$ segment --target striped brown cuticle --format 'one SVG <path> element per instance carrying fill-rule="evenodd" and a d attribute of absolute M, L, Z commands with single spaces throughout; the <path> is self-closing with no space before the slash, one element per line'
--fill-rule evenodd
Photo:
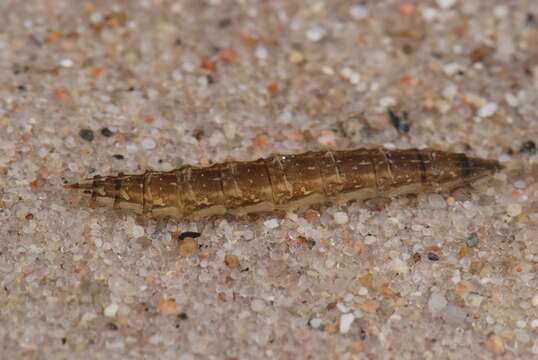
<path fill-rule="evenodd" d="M 336 202 L 367 199 L 374 197 L 387 197 L 427 191 L 442 191 L 460 187 L 492 174 L 502 168 L 497 161 L 469 157 L 464 154 L 427 149 L 408 149 L 404 150 L 364 149 L 310 152 L 300 154 L 274 155 L 265 159 L 248 162 L 229 162 L 206 167 L 187 166 L 168 172 L 147 171 L 139 175 L 123 175 L 103 177 L 97 175 L 90 179 L 74 184 L 69 184 L 64 187 L 90 192 L 92 200 L 109 198 L 115 207 L 131 209 L 150 217 L 166 216 L 178 219 L 192 219 L 228 213 L 239 216 L 249 213 L 288 210 L 324 202 Z"/>

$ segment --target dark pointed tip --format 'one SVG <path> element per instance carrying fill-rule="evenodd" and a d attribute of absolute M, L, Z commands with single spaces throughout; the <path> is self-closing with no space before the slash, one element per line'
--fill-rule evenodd
<path fill-rule="evenodd" d="M 484 159 L 480 159 L 479 163 L 481 164 L 480 166 L 494 173 L 501 171 L 506 167 L 502 166 L 499 161 L 495 160 Z"/>
<path fill-rule="evenodd" d="M 492 160 L 496 163 L 495 166 L 495 172 L 499 172 L 505 169 L 506 167 L 503 165 L 498 161 Z"/>
<path fill-rule="evenodd" d="M 73 183 L 67 183 L 63 185 L 64 189 L 71 190 L 91 190 L 93 185 L 92 180 L 84 180 L 79 182 Z"/>
<path fill-rule="evenodd" d="M 72 190 L 81 189 L 80 184 L 76 183 L 72 183 L 70 184 L 64 184 L 64 189 Z"/>
<path fill-rule="evenodd" d="M 505 168 L 496 160 L 485 159 L 477 158 L 461 158 L 459 164 L 460 168 L 460 172 L 463 177 L 469 179 L 476 179 L 495 174 Z"/>

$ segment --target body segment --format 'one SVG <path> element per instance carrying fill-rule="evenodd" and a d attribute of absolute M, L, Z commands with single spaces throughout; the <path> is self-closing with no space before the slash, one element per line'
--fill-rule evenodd
<path fill-rule="evenodd" d="M 109 199 L 116 208 L 129 208 L 149 216 L 167 216 L 179 219 L 186 218 L 198 218 L 229 213 L 236 215 L 296 208 L 324 202 L 340 202 L 378 197 L 390 197 L 402 194 L 447 190 L 464 185 L 491 174 L 500 169 L 498 161 L 470 158 L 463 154 L 443 152 L 428 149 L 416 150 L 357 149 L 345 151 L 326 151 L 289 155 L 274 155 L 269 158 L 246 162 L 226 162 L 207 167 L 186 166 L 169 172 L 148 171 L 143 174 L 102 177 L 97 176 L 77 184 L 72 184 L 65 187 L 80 189 L 91 195 L 93 200 L 100 198 Z"/>

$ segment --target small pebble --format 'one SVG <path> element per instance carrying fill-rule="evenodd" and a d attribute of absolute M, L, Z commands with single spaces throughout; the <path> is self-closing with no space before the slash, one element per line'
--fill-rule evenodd
<path fill-rule="evenodd" d="M 428 302 L 428 307 L 431 313 L 438 313 L 442 311 L 448 304 L 447 300 L 446 299 L 443 294 L 437 293 L 432 293 Z"/>
<path fill-rule="evenodd" d="M 476 247 L 479 243 L 479 239 L 477 235 L 473 233 L 474 234 L 471 234 L 467 237 L 466 242 L 467 246 L 471 248 Z"/>
<path fill-rule="evenodd" d="M 154 335 L 150 337 L 149 336 L 148 342 L 153 345 L 157 345 L 163 342 L 163 337 L 161 335 L 157 334 Z"/>
<path fill-rule="evenodd" d="M 345 313 L 347 314 L 342 314 L 340 318 L 339 330 L 341 334 L 346 334 L 350 329 L 353 322 L 355 318 L 353 314 L 351 313 Z"/>
<path fill-rule="evenodd" d="M 111 303 L 111 304 L 107 306 L 104 310 L 104 315 L 107 317 L 111 318 L 115 317 L 119 308 L 117 304 L 115 303 Z"/>
<path fill-rule="evenodd" d="M 429 252 L 427 256 L 430 261 L 439 261 L 440 259 L 439 255 L 436 254 L 432 252 Z"/>
<path fill-rule="evenodd" d="M 526 330 L 521 329 L 517 329 L 514 331 L 516 338 L 516 340 L 519 342 L 524 344 L 530 341 L 530 337 Z"/>
<path fill-rule="evenodd" d="M 388 113 L 391 124 L 401 133 L 408 133 L 410 130 L 410 125 L 408 121 L 407 123 L 407 118 L 408 116 L 406 112 L 402 113 L 402 116 L 397 115 L 397 114 L 390 110 L 389 109 Z"/>
<path fill-rule="evenodd" d="M 486 118 L 491 116 L 495 114 L 496 113 L 498 109 L 498 105 L 494 102 L 489 102 L 484 105 L 478 110 L 478 116 L 482 118 Z"/>
<path fill-rule="evenodd" d="M 519 104 L 519 100 L 516 95 L 515 95 L 511 93 L 506 93 L 505 95 L 505 99 L 509 106 L 513 107 L 517 107 Z"/>
<path fill-rule="evenodd" d="M 82 315 L 80 322 L 81 325 L 84 325 L 96 319 L 97 317 L 97 315 L 95 313 L 91 312 L 87 312 Z"/>
<path fill-rule="evenodd" d="M 324 327 L 325 332 L 326 332 L 329 334 L 333 334 L 337 332 L 338 330 L 338 325 L 335 323 L 326 323 Z"/>
<path fill-rule="evenodd" d="M 377 241 L 377 237 L 373 235 L 367 235 L 364 239 L 364 243 L 367 245 L 371 245 L 375 243 Z"/>
<path fill-rule="evenodd" d="M 225 122 L 227 123 L 223 124 L 223 128 L 224 136 L 229 140 L 233 140 L 235 137 L 236 136 L 237 128 L 236 124 L 232 122 Z"/>
<path fill-rule="evenodd" d="M 149 99 L 153 100 L 157 98 L 159 96 L 159 92 L 155 89 L 151 88 L 148 88 L 146 93 Z"/>
<path fill-rule="evenodd" d="M 533 345 L 531 349 L 530 350 L 534 355 L 538 355 L 538 340 L 535 340 Z"/>
<path fill-rule="evenodd" d="M 359 83 L 360 81 L 360 75 L 352 69 L 348 67 L 344 67 L 340 72 L 340 73 L 342 76 L 344 78 L 350 82 L 350 83 L 355 85 Z"/>
<path fill-rule="evenodd" d="M 189 353 L 184 353 L 179 356 L 178 360 L 194 360 L 195 358 Z"/>
<path fill-rule="evenodd" d="M 536 144 L 532 141 L 530 140 L 523 143 L 520 148 L 520 153 L 531 155 L 535 155 L 537 152 Z"/>
<path fill-rule="evenodd" d="M 196 241 L 194 239 L 190 238 L 185 238 L 187 239 L 182 240 L 179 245 L 179 252 L 180 256 L 186 257 L 195 254 L 198 250 L 198 245 Z"/>
<path fill-rule="evenodd" d="M 442 93 L 445 98 L 452 100 L 458 95 L 458 87 L 454 84 L 450 83 L 452 84 L 448 85 L 444 88 Z"/>
<path fill-rule="evenodd" d="M 534 307 L 538 307 L 538 293 L 534 295 L 531 302 Z"/>
<path fill-rule="evenodd" d="M 312 222 L 316 221 L 320 218 L 321 214 L 317 211 L 312 209 L 307 209 L 309 210 L 306 210 L 303 216 L 308 222 Z"/>
<path fill-rule="evenodd" d="M 346 213 L 342 212 L 335 212 L 333 216 L 335 223 L 341 225 L 348 223 L 349 219 L 348 215 Z"/>
<path fill-rule="evenodd" d="M 226 254 L 224 260 L 224 264 L 225 262 L 226 266 L 232 269 L 239 267 L 240 263 L 239 259 L 236 255 L 230 254 Z"/>
<path fill-rule="evenodd" d="M 278 227 L 279 225 L 279 223 L 277 219 L 273 218 L 273 219 L 266 220 L 264 223 L 264 226 L 269 229 L 274 229 Z"/>
<path fill-rule="evenodd" d="M 375 300 L 370 300 L 360 304 L 360 309 L 365 312 L 373 314 L 374 313 L 378 310 L 380 306 L 380 302 Z"/>
<path fill-rule="evenodd" d="M 436 0 L 437 3 L 440 8 L 445 10 L 449 9 L 455 5 L 457 1 L 458 0 Z"/>
<path fill-rule="evenodd" d="M 311 328 L 317 329 L 321 326 L 322 322 L 320 318 L 311 318 L 308 323 Z"/>
<path fill-rule="evenodd" d="M 73 60 L 66 58 L 61 60 L 60 63 L 61 66 L 67 68 L 72 67 L 74 64 Z"/>
<path fill-rule="evenodd" d="M 145 232 L 145 231 L 144 227 L 136 224 L 134 224 L 128 229 L 127 230 L 129 234 L 133 238 L 139 238 L 143 236 Z"/>
<path fill-rule="evenodd" d="M 197 232 L 187 231 L 186 232 L 182 232 L 178 237 L 179 240 L 183 240 L 187 238 L 191 238 L 193 239 L 197 238 L 201 236 L 201 233 Z"/>
<path fill-rule="evenodd" d="M 431 207 L 431 208 L 436 209 L 442 209 L 446 208 L 446 202 L 444 199 L 440 194 L 433 193 L 428 196 L 428 200 Z"/>
<path fill-rule="evenodd" d="M 329 66 L 325 65 L 326 66 L 323 66 L 321 70 L 323 74 L 330 76 L 334 75 L 335 72 L 333 68 Z"/>
<path fill-rule="evenodd" d="M 525 320 L 519 320 L 516 322 L 516 326 L 519 328 L 525 328 L 527 324 Z"/>
<path fill-rule="evenodd" d="M 253 299 L 251 303 L 251 309 L 255 312 L 259 313 L 264 311 L 266 307 L 265 301 L 264 301 L 261 299 Z"/>
<path fill-rule="evenodd" d="M 385 96 L 379 100 L 379 105 L 383 108 L 388 108 L 392 106 L 396 105 L 397 102 L 396 99 L 390 96 Z"/>
<path fill-rule="evenodd" d="M 338 302 L 336 305 L 337 309 L 342 313 L 346 313 L 350 311 L 349 310 L 347 306 L 342 303 Z"/>
<path fill-rule="evenodd" d="M 239 56 L 237 52 L 233 49 L 229 48 L 223 48 L 219 50 L 218 54 L 220 58 L 221 59 L 229 63 L 235 63 L 239 60 Z"/>
<path fill-rule="evenodd" d="M 393 272 L 400 274 L 404 274 L 408 273 L 409 269 L 407 263 L 398 258 L 394 258 L 390 263 L 390 267 Z"/>
<path fill-rule="evenodd" d="M 454 321 L 464 321 L 467 316 L 467 314 L 462 308 L 455 306 L 451 305 L 448 305 L 446 309 L 446 314 L 448 318 Z"/>
<path fill-rule="evenodd" d="M 495 17 L 500 18 L 504 18 L 508 15 L 510 10 L 509 10 L 508 6 L 504 5 L 499 5 L 494 8 L 494 13 Z"/>
<path fill-rule="evenodd" d="M 90 142 L 92 142 L 94 139 L 94 132 L 90 129 L 81 129 L 79 132 L 79 136 L 84 140 Z"/>
<path fill-rule="evenodd" d="M 138 146 L 136 144 L 132 143 L 127 143 L 126 148 L 126 150 L 130 153 L 134 153 L 138 151 Z"/>
<path fill-rule="evenodd" d="M 526 185 L 525 181 L 519 180 L 515 182 L 514 185 L 517 189 L 525 189 L 526 187 Z"/>
<path fill-rule="evenodd" d="M 487 342 L 486 343 L 486 347 L 492 352 L 497 354 L 501 354 L 504 353 L 505 349 L 504 343 L 503 339 L 500 336 L 496 335 L 491 335 Z"/>
<path fill-rule="evenodd" d="M 100 130 L 102 136 L 106 137 L 110 137 L 114 135 L 114 131 L 113 133 L 108 127 L 105 127 L 101 129 L 101 132 Z"/>
<path fill-rule="evenodd" d="M 367 17 L 368 17 L 368 9 L 366 6 L 362 5 L 355 5 L 350 7 L 349 12 L 350 15 L 352 19 L 357 20 L 361 20 Z"/>
<path fill-rule="evenodd" d="M 147 138 L 142 141 L 142 146 L 146 149 L 150 150 L 155 148 L 156 146 L 156 141 L 151 138 Z"/>
<path fill-rule="evenodd" d="M 463 71 L 463 67 L 460 64 L 456 63 L 451 63 L 444 65 L 443 68 L 444 73 L 449 76 L 453 76 L 457 74 L 461 71 Z"/>
<path fill-rule="evenodd" d="M 307 31 L 306 35 L 308 39 L 309 40 L 313 42 L 317 42 L 321 40 L 325 37 L 326 33 L 326 31 L 323 27 L 319 26 L 314 26 L 316 27 L 313 27 Z"/>
<path fill-rule="evenodd" d="M 164 298 L 166 299 L 161 299 L 158 306 L 159 312 L 164 315 L 174 315 L 179 314 L 180 310 L 175 299 L 171 298 L 168 299 Z"/>
<path fill-rule="evenodd" d="M 522 206 L 520 204 L 516 203 L 511 203 L 513 204 L 509 204 L 506 209 L 508 215 L 512 217 L 515 217 L 521 214 L 522 210 Z"/>
<path fill-rule="evenodd" d="M 269 54 L 267 48 L 266 48 L 262 46 L 257 46 L 254 52 L 256 57 L 261 60 L 265 60 L 267 59 Z"/>
<path fill-rule="evenodd" d="M 426 7 L 428 8 L 424 8 L 422 12 L 422 15 L 427 22 L 430 22 L 436 19 L 438 15 L 438 10 L 434 8 L 430 7 Z"/>
<path fill-rule="evenodd" d="M 323 130 L 317 140 L 320 144 L 325 145 L 323 146 L 334 147 L 336 144 L 336 134 L 330 130 Z"/>
<path fill-rule="evenodd" d="M 90 23 L 95 24 L 96 24 L 100 23 L 103 19 L 104 16 L 103 15 L 101 12 L 96 11 L 92 13 L 89 18 Z"/>
<path fill-rule="evenodd" d="M 469 293 L 465 300 L 466 300 L 466 304 L 472 307 L 480 307 L 481 304 L 483 300 L 483 298 L 481 295 L 474 293 Z"/>
<path fill-rule="evenodd" d="M 293 50 L 295 51 L 290 52 L 289 57 L 289 61 L 293 64 L 298 64 L 304 61 L 304 56 L 301 52 L 297 51 Z"/>
<path fill-rule="evenodd" d="M 362 310 L 358 309 L 357 309 L 353 311 L 353 313 L 356 319 L 360 319 L 364 317 L 364 312 Z"/>

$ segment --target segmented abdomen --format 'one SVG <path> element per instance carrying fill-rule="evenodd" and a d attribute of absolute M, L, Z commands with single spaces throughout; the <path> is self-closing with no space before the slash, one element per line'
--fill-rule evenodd
<path fill-rule="evenodd" d="M 246 162 L 227 162 L 203 168 L 191 166 L 184 167 L 168 172 L 157 172 L 149 171 L 140 175 L 124 175 L 94 178 L 77 184 L 68 185 L 69 188 L 79 188 L 92 195 L 93 199 L 100 197 L 112 199 L 115 207 L 132 208 L 150 216 L 170 216 L 176 218 L 197 218 L 228 213 L 239 215 L 300 207 L 328 201 L 337 202 L 428 191 L 438 191 L 461 186 L 497 171 L 500 167 L 497 161 L 470 158 L 463 154 L 414 149 L 389 151 L 382 149 L 356 149 L 358 150 L 313 152 L 291 155 L 274 155 L 269 158 Z"/>

